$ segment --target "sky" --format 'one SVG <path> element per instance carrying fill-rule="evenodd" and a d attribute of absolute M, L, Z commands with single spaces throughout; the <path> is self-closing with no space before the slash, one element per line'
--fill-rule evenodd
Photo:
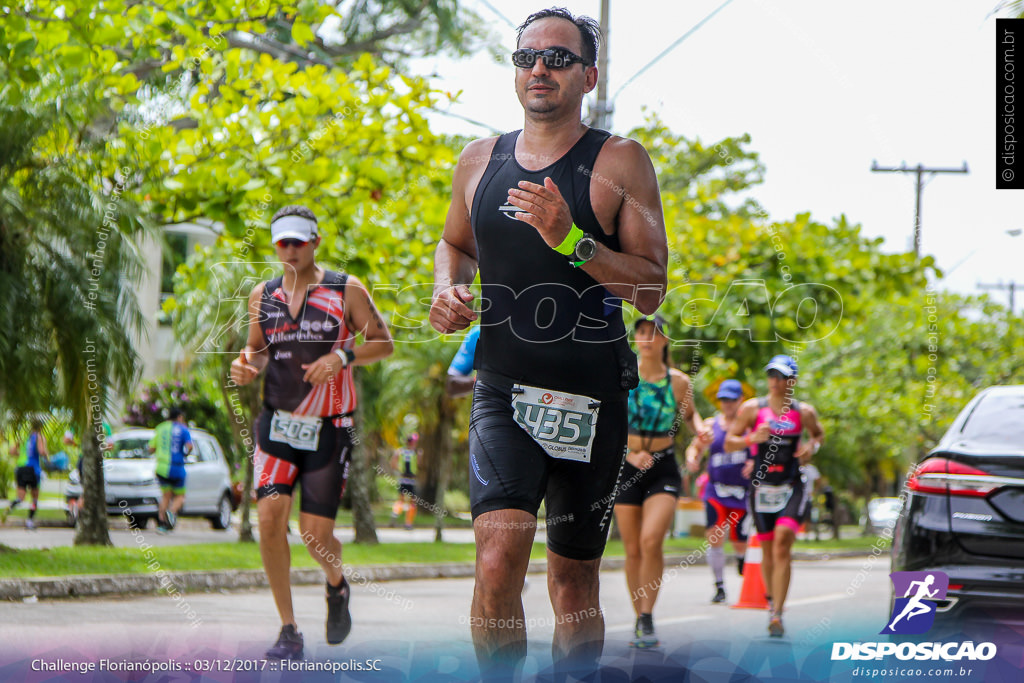
<path fill-rule="evenodd" d="M 996 67 L 995 8 L 999 0 L 869 0 L 851 4 L 816 0 L 734 0 L 662 59 L 618 93 L 610 129 L 619 135 L 642 123 L 647 113 L 656 113 L 673 131 L 706 143 L 748 132 L 766 170 L 765 181 L 750 192 L 777 221 L 809 211 L 814 219 L 828 224 L 841 214 L 861 225 L 864 236 L 884 238 L 884 251 L 910 251 L 914 224 L 915 182 L 912 174 L 870 172 L 873 161 L 890 168 L 902 165 L 959 168 L 966 161 L 970 173 L 932 175 L 922 194 L 922 254 L 931 254 L 945 274 L 936 287 L 978 295 L 977 283 L 1018 283 L 1015 311 L 1024 308 L 1024 234 L 1014 237 L 1005 231 L 1024 229 L 1024 190 L 995 190 Z M 414 64 L 418 73 L 435 74 L 434 87 L 461 93 L 451 112 L 504 131 L 522 127 L 522 111 L 513 90 L 513 69 L 508 58 L 515 41 L 514 24 L 549 4 L 508 0 L 462 0 L 486 20 L 496 42 L 468 59 L 428 58 Z M 610 0 L 608 91 L 613 94 L 651 60 L 726 0 Z M 476 136 L 491 135 L 491 131 L 450 116 L 434 115 L 431 122 L 436 131 Z M 599 17 L 600 0 L 561 0 L 570 11 Z M 1008 291 L 989 292 L 998 302 L 1007 303 Z"/>

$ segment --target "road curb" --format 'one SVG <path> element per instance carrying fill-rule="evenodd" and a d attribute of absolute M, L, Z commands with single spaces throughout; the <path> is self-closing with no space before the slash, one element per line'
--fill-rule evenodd
<path fill-rule="evenodd" d="M 268 587 L 263 569 L 219 571 L 169 571 L 159 570 L 142 574 L 102 575 L 85 575 L 62 577 L 43 577 L 23 579 L 0 579 L 0 600 L 60 599 L 114 595 L 134 595 L 157 594 L 171 585 L 179 592 L 205 592 Z M 387 581 L 473 577 L 475 570 L 473 563 L 434 563 L 430 564 L 399 564 L 346 567 L 346 574 L 353 585 Z M 689 554 L 665 556 L 665 568 L 707 564 L 703 552 L 694 549 Z M 792 553 L 795 560 L 823 560 L 870 556 L 869 551 L 841 551 L 829 554 L 801 552 Z M 324 574 L 320 568 L 292 569 L 292 585 L 316 585 L 324 582 Z M 601 571 L 617 571 L 624 567 L 625 557 L 603 558 Z M 547 560 L 536 560 L 529 563 L 528 574 L 542 574 L 547 572 Z"/>

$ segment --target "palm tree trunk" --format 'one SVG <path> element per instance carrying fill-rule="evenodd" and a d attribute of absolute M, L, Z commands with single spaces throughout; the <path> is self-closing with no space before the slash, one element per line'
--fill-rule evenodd
<path fill-rule="evenodd" d="M 355 533 L 354 542 L 375 545 L 379 543 L 374 522 L 371 500 L 371 488 L 375 487 L 374 480 L 375 471 L 373 467 L 379 448 L 379 434 L 363 434 L 363 410 L 360 406 L 355 415 L 355 431 L 356 437 L 351 458 L 348 485 L 351 489 L 351 500 Z M 359 373 L 356 377 L 358 395 L 363 396 Z"/>
<path fill-rule="evenodd" d="M 91 414 L 85 420 L 86 427 L 82 431 L 82 481 L 83 497 L 74 540 L 74 545 L 112 545 L 109 535 L 106 508 L 106 500 L 102 466 L 102 461 L 98 430 L 100 426 L 92 423 Z"/>
<path fill-rule="evenodd" d="M 446 512 L 444 500 L 449 480 L 453 457 L 451 433 L 455 414 L 455 405 L 452 399 L 444 396 L 441 400 L 437 430 L 439 434 L 438 443 L 439 451 L 437 455 L 440 461 L 437 486 L 435 496 L 435 542 L 443 542 L 442 534 Z"/>
<path fill-rule="evenodd" d="M 234 438 L 235 453 L 239 455 L 244 467 L 244 478 L 240 506 L 239 542 L 251 543 L 255 541 L 251 521 L 251 502 L 254 472 L 253 462 L 256 438 L 255 423 L 260 407 L 260 394 L 257 386 L 239 387 L 226 379 L 221 382 L 222 394 L 230 416 L 229 420 Z M 232 402 L 231 391 L 237 392 Z M 223 376 L 227 377 L 226 370 Z"/>

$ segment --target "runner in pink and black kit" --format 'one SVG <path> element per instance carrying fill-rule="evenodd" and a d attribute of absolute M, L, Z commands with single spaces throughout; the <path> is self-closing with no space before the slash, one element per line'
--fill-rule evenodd
<path fill-rule="evenodd" d="M 751 479 L 749 507 L 759 539 L 763 546 L 762 572 L 766 589 L 771 592 L 770 636 L 781 637 L 784 632 L 781 617 L 789 587 L 791 574 L 791 549 L 809 499 L 800 472 L 800 465 L 808 462 L 824 441 L 824 433 L 815 410 L 811 405 L 793 398 L 793 389 L 796 385 L 798 368 L 794 359 L 786 355 L 776 355 L 767 366 L 769 396 L 752 399 L 744 403 L 729 430 L 725 445 L 727 450 L 750 448 L 751 455 L 742 472 Z M 801 441 L 801 436 L 806 429 L 811 438 Z"/>

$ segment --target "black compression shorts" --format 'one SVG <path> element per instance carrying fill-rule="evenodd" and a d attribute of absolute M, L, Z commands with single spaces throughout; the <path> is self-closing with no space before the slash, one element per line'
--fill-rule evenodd
<path fill-rule="evenodd" d="M 779 486 L 788 486 L 791 490 L 783 507 L 776 512 L 759 512 L 757 508 L 758 495 L 768 486 L 752 484 L 748 498 L 748 506 L 759 540 L 764 541 L 774 540 L 774 531 L 777 525 L 785 526 L 797 533 L 809 502 L 802 479 L 798 478 L 789 484 Z"/>
<path fill-rule="evenodd" d="M 660 493 L 667 493 L 678 498 L 682 482 L 675 456 L 674 445 L 669 448 L 651 453 L 656 462 L 646 470 L 641 470 L 626 462 L 623 466 L 623 472 L 617 489 L 618 493 L 615 505 L 642 505 L 647 498 Z"/>
<path fill-rule="evenodd" d="M 591 397 L 602 401 L 589 463 L 550 457 L 513 418 L 511 382 L 483 372 L 475 387 L 470 423 L 470 497 L 473 520 L 487 512 L 508 509 L 523 510 L 536 517 L 541 502 L 545 500 L 547 520 L 547 546 L 553 553 L 575 560 L 594 560 L 602 555 L 608 536 L 615 486 L 623 465 L 627 432 L 627 406 L 626 393 Z"/>
<path fill-rule="evenodd" d="M 323 418 L 316 451 L 301 450 L 284 443 L 270 440 L 270 427 L 274 411 L 265 408 L 257 420 L 257 441 L 255 479 L 258 499 L 276 495 L 291 495 L 297 481 L 302 491 L 300 511 L 331 519 L 335 518 L 348 473 L 349 460 L 352 448 L 352 417 L 344 416 Z"/>
<path fill-rule="evenodd" d="M 39 489 L 39 478 L 34 467 L 30 466 L 17 467 L 15 474 L 16 484 L 18 488 L 33 489 Z"/>

